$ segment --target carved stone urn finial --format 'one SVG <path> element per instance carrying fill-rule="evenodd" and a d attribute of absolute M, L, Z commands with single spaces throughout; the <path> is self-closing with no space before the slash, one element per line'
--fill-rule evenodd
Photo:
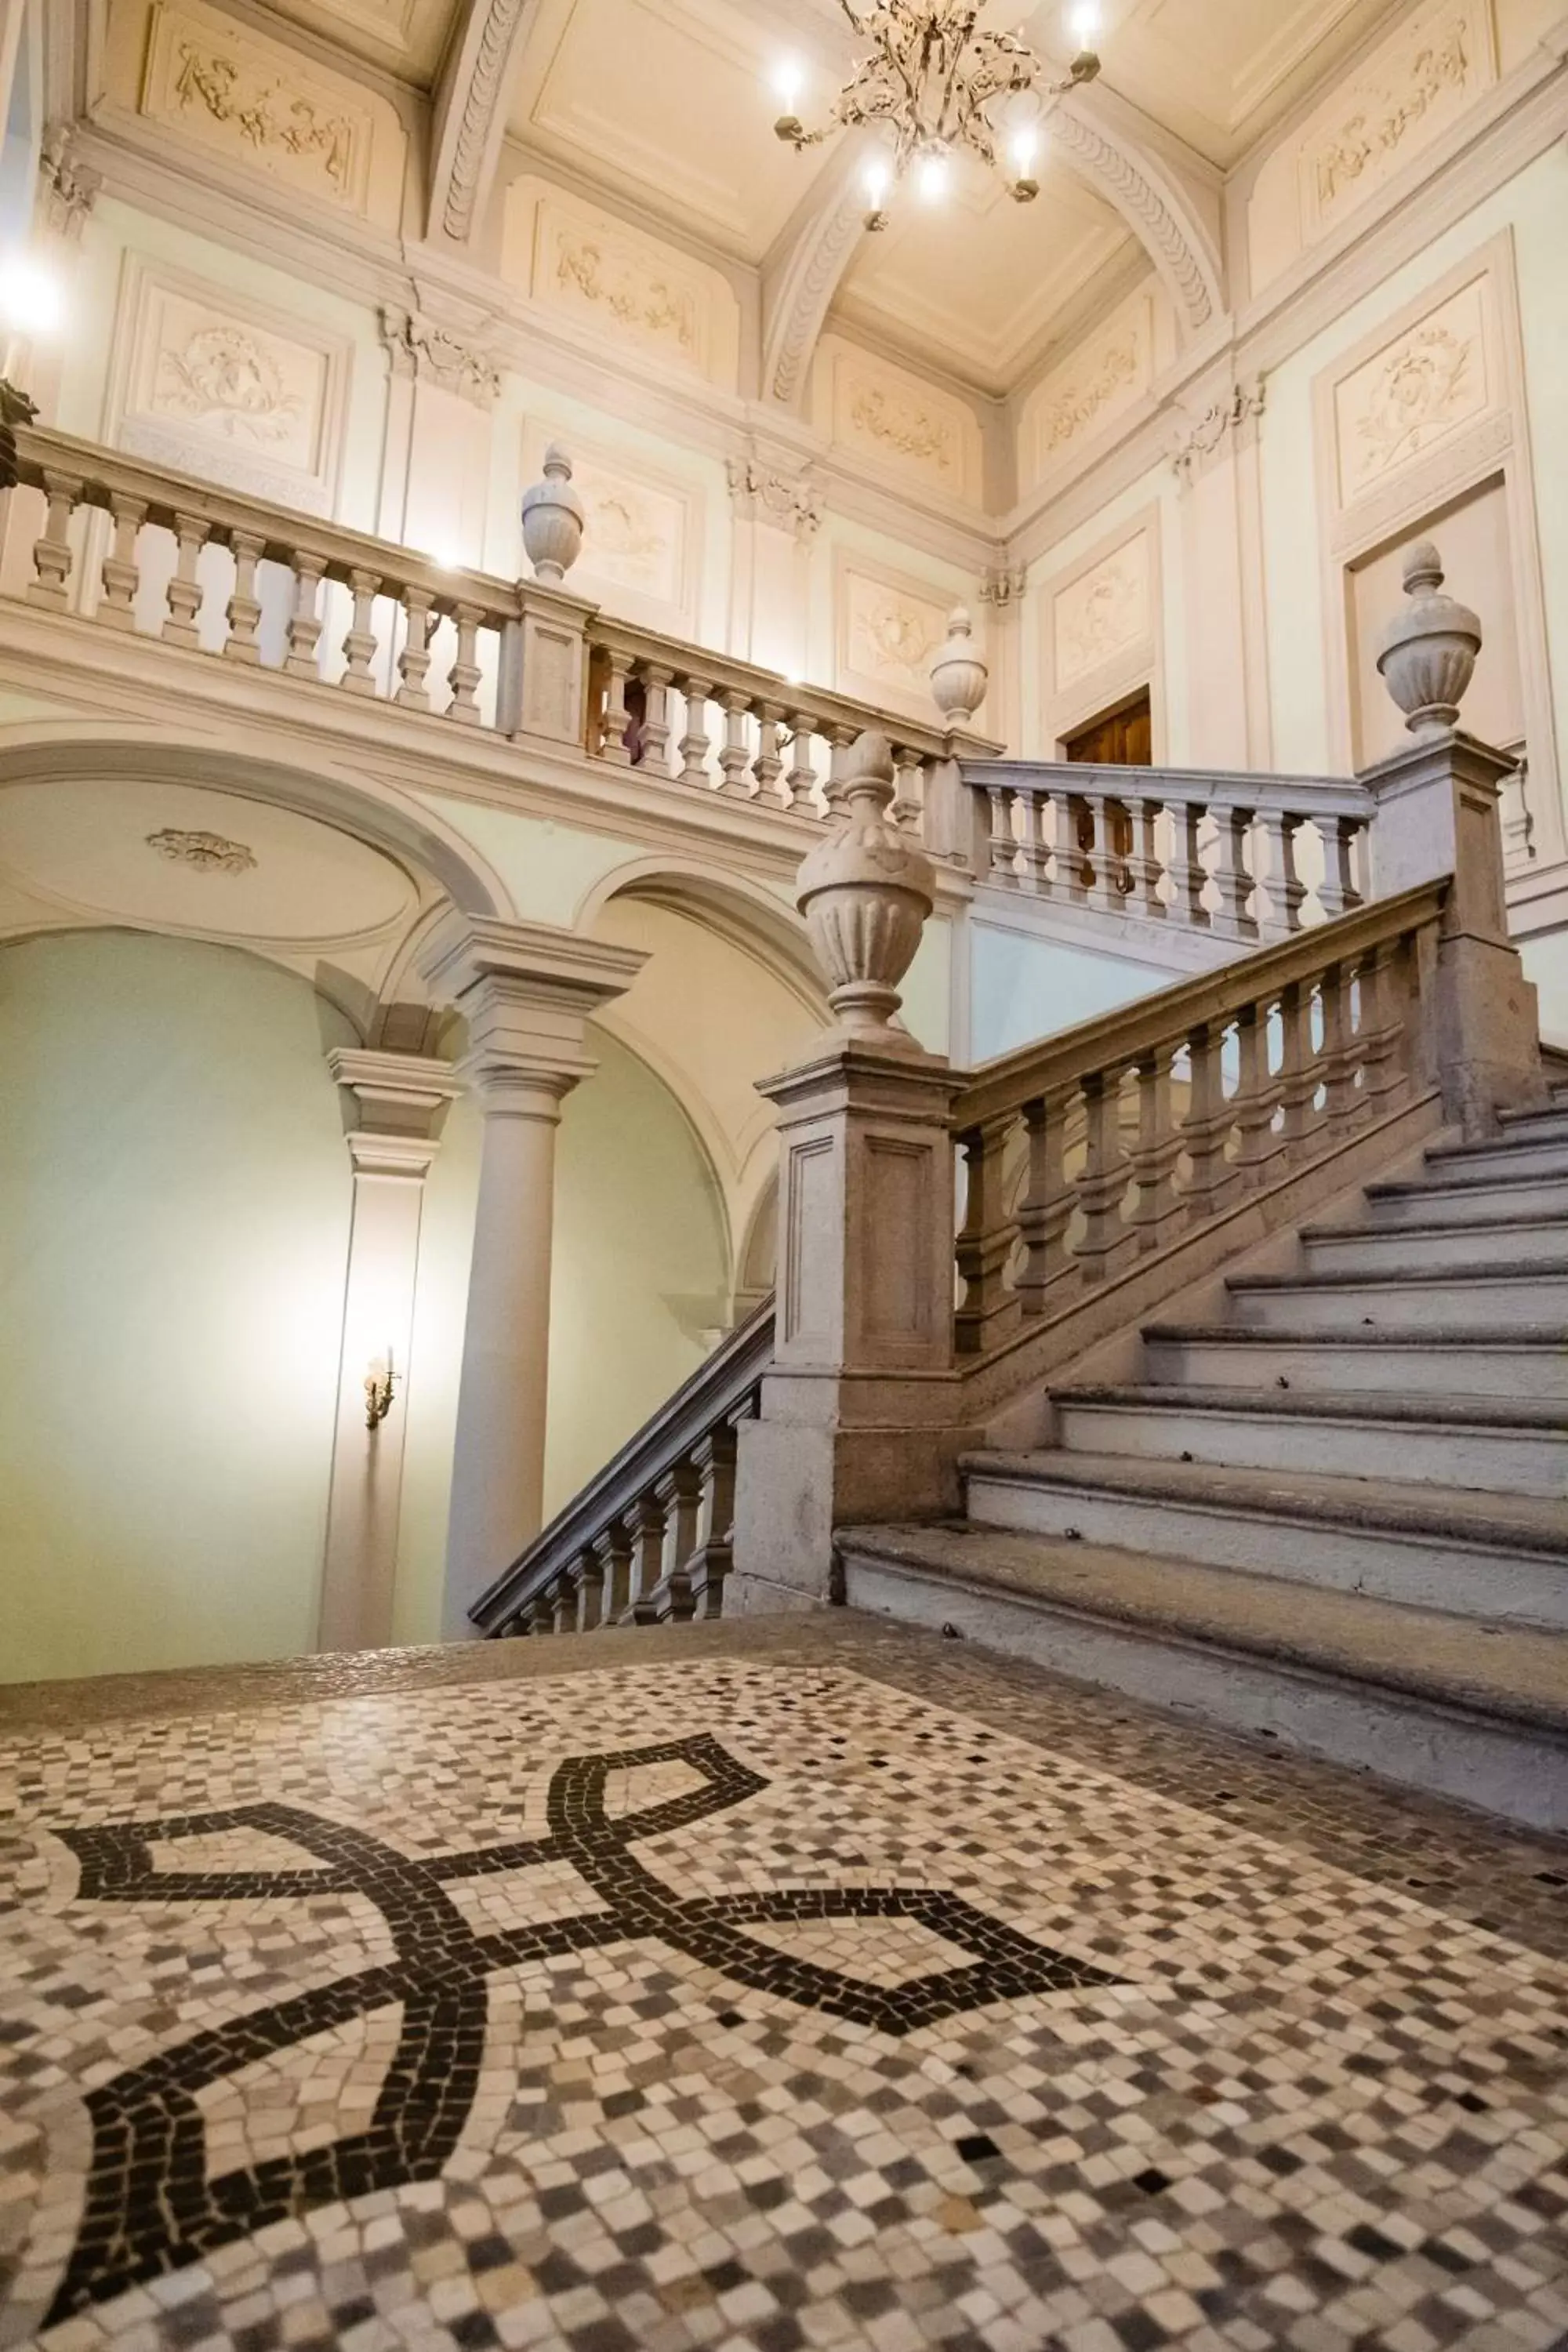
<path fill-rule="evenodd" d="M 895 767 L 889 738 L 874 730 L 861 734 L 849 752 L 840 790 L 845 820 L 806 856 L 798 873 L 796 897 L 817 962 L 830 982 L 829 999 L 842 1034 L 865 1042 L 910 1049 L 912 1042 L 896 1015 L 901 1000 L 898 986 L 912 962 L 934 900 L 934 873 L 930 860 L 890 826 L 886 816 L 895 791 Z"/>
<path fill-rule="evenodd" d="M 959 605 L 949 615 L 947 640 L 932 660 L 930 676 L 932 697 L 949 726 L 966 726 L 984 699 L 988 683 L 988 668 L 973 645 L 972 618 L 966 608 Z"/>
<path fill-rule="evenodd" d="M 1407 730 L 1419 738 L 1442 734 L 1458 724 L 1460 702 L 1470 683 L 1482 643 L 1482 628 L 1476 614 L 1442 592 L 1444 573 L 1439 551 L 1431 541 L 1419 541 L 1405 552 L 1403 582 L 1409 601 L 1384 634 L 1376 665 L 1394 700 L 1405 714 Z"/>
<path fill-rule="evenodd" d="M 521 501 L 521 528 L 525 551 L 538 580 L 547 583 L 561 583 L 579 554 L 584 530 L 584 511 L 580 496 L 571 487 L 573 468 L 569 457 L 559 445 L 552 443 L 544 452 L 543 478 L 526 491 Z"/>

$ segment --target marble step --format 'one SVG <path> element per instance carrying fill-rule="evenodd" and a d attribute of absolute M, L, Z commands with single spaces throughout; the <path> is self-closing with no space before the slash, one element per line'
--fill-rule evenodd
<path fill-rule="evenodd" d="M 1503 1137 L 1509 1140 L 1568 1139 L 1568 1101 L 1559 1097 L 1549 1108 L 1505 1111 L 1500 1114 L 1500 1125 Z"/>
<path fill-rule="evenodd" d="M 1471 1493 L 1454 1488 L 1227 1465 L 1142 1460 L 1058 1448 L 1015 1454 L 989 1451 L 962 1457 L 967 1516 L 974 1523 L 1059 1539 L 1069 1537 L 1155 1556 L 1170 1553 L 1214 1568 L 1269 1575 L 1296 1584 L 1367 1594 L 1400 1604 L 1568 1631 L 1568 1515 L 1554 1498 Z"/>
<path fill-rule="evenodd" d="M 1370 1223 L 1384 1229 L 1434 1224 L 1492 1226 L 1499 1218 L 1525 1217 L 1568 1220 L 1568 1173 L 1556 1176 L 1456 1176 L 1437 1181 L 1429 1178 L 1370 1184 L 1364 1193 Z"/>
<path fill-rule="evenodd" d="M 1507 1324 L 1460 1328 L 1436 1326 L 1414 1332 L 1248 1328 L 1235 1325 L 1149 1325 L 1142 1332 L 1143 1365 L 1148 1380 L 1169 1385 L 1210 1385 L 1334 1394 L 1525 1398 L 1568 1401 L 1568 1328 Z"/>
<path fill-rule="evenodd" d="M 1568 1831 L 1568 1636 L 1527 1634 L 1373 1600 L 1300 1588 L 1174 1559 L 1150 1559 L 1108 1546 L 1052 1543 L 958 1525 L 923 1528 L 859 1527 L 837 1533 L 846 1601 L 852 1609 L 939 1629 L 1125 1696 L 1257 1738 L 1272 1752 L 1289 1747 L 1375 1773 L 1396 1782 L 1470 1802 L 1536 1830 Z"/>
<path fill-rule="evenodd" d="M 1568 1329 L 1568 1260 L 1521 1260 L 1484 1268 L 1416 1268 L 1376 1277 L 1356 1273 L 1232 1277 L 1226 1285 L 1232 1319 L 1248 1329 L 1343 1331 L 1371 1328 L 1395 1333 L 1446 1326 L 1454 1330 L 1544 1321 Z"/>
<path fill-rule="evenodd" d="M 1434 1270 L 1465 1271 L 1529 1260 L 1568 1267 L 1568 1216 L 1555 1218 L 1530 1214 L 1498 1218 L 1484 1225 L 1436 1223 L 1375 1226 L 1367 1223 L 1304 1226 L 1300 1234 L 1303 1258 L 1310 1275 L 1382 1276 Z"/>
<path fill-rule="evenodd" d="M 1275 1391 L 1151 1385 L 1066 1387 L 1050 1391 L 1059 1446 L 1071 1453 L 1310 1473 L 1357 1480 L 1418 1482 L 1497 1493 L 1568 1498 L 1568 1406 L 1369 1399 L 1361 1410 L 1336 1397 L 1293 1397 Z"/>
<path fill-rule="evenodd" d="M 1545 1135 L 1512 1130 L 1496 1142 L 1433 1147 L 1425 1153 L 1425 1166 L 1431 1178 L 1439 1181 L 1496 1177 L 1507 1181 L 1526 1176 L 1568 1177 L 1568 1119 L 1558 1116 L 1556 1134 Z"/>

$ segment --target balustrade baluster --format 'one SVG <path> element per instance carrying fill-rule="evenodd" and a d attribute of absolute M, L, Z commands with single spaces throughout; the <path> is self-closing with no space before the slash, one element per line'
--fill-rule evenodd
<path fill-rule="evenodd" d="M 1055 895 L 1048 872 L 1049 854 L 1044 833 L 1046 796 L 1033 785 L 1023 788 L 1017 795 L 1023 821 L 1023 836 L 1016 856 L 1022 869 L 1022 885 L 1035 897 L 1048 898 Z"/>
<path fill-rule="evenodd" d="M 283 667 L 287 674 L 314 679 L 320 678 L 319 643 L 323 624 L 320 615 L 319 598 L 327 559 L 309 551 L 296 550 L 293 554 L 294 596 L 287 625 L 287 650 Z"/>
<path fill-rule="evenodd" d="M 338 682 L 343 690 L 363 696 L 374 696 L 375 688 L 371 666 L 378 646 L 372 626 L 374 600 L 381 589 L 380 573 L 358 569 L 350 572 L 349 582 L 353 602 L 351 625 L 342 644 L 347 665 Z"/>
<path fill-rule="evenodd" d="M 783 761 L 780 751 L 780 731 L 785 719 L 784 708 L 775 703 L 764 701 L 758 705 L 758 746 L 752 771 L 757 786 L 757 797 L 772 807 L 779 803 L 778 781 L 783 772 Z"/>
<path fill-rule="evenodd" d="M 584 1633 L 597 1629 L 602 1622 L 605 1570 L 600 1555 L 590 1546 L 576 1555 L 573 1566 L 578 1602 L 576 1630 Z"/>
<path fill-rule="evenodd" d="M 746 724 L 751 697 L 743 690 L 730 688 L 723 690 L 719 698 L 724 717 L 723 739 L 719 753 L 721 793 L 730 798 L 751 798 L 751 787 L 747 780 L 751 758 L 746 738 Z"/>
<path fill-rule="evenodd" d="M 707 705 L 713 689 L 710 682 L 690 676 L 679 681 L 685 701 L 686 727 L 678 747 L 682 764 L 679 781 L 695 788 L 708 789 L 710 784 L 708 763 L 710 741 L 707 730 Z"/>
<path fill-rule="evenodd" d="M 536 1637 L 551 1635 L 555 1632 L 553 1605 L 545 1593 L 534 1595 L 523 1613 L 523 1625 L 530 1636 Z"/>
<path fill-rule="evenodd" d="M 664 1541 L 658 1591 L 658 1616 L 684 1622 L 692 1616 L 691 1567 L 697 1551 L 701 1486 L 695 1464 L 689 1455 L 678 1461 L 657 1481 L 654 1492 L 663 1516 Z"/>
<path fill-rule="evenodd" d="M 102 625 L 128 632 L 135 629 L 135 600 L 140 583 L 140 570 L 136 558 L 137 539 L 148 513 L 147 502 L 113 492 L 109 504 L 113 524 L 112 546 L 101 567 L 102 596 L 95 616 Z"/>
<path fill-rule="evenodd" d="M 225 657 L 251 666 L 258 665 L 261 653 L 257 635 L 262 607 L 255 593 L 256 570 L 265 552 L 266 541 L 262 536 L 238 531 L 230 531 L 229 544 L 236 566 L 235 587 L 226 605 L 227 635 L 222 650 Z"/>
<path fill-rule="evenodd" d="M 896 779 L 895 796 L 889 811 L 890 821 L 900 829 L 918 835 L 921 826 L 923 807 L 921 755 L 911 748 L 895 743 L 893 750 Z"/>
<path fill-rule="evenodd" d="M 478 658 L 478 633 L 485 618 L 484 608 L 468 604 L 457 604 L 453 614 L 457 630 L 457 650 L 447 676 L 452 691 L 444 716 L 448 719 L 464 724 L 478 725 L 481 717 L 476 693 L 483 676 Z"/>
<path fill-rule="evenodd" d="M 197 572 L 200 555 L 209 537 L 209 525 L 205 519 L 176 511 L 174 519 L 176 565 L 165 589 L 168 613 L 161 630 L 163 640 L 195 650 L 200 646 L 199 616 L 205 594 Z"/>
<path fill-rule="evenodd" d="M 36 576 L 26 587 L 26 601 L 61 612 L 68 608 L 74 557 L 69 537 L 70 521 L 86 486 L 79 478 L 47 468 L 42 478 L 47 499 L 47 513 L 43 533 L 34 543 L 33 553 Z"/>
<path fill-rule="evenodd" d="M 699 1546 L 688 1570 L 693 1613 L 701 1620 L 717 1619 L 721 1613 L 723 1583 L 731 1561 L 731 1536 L 734 1516 L 734 1486 L 737 1447 L 736 1429 L 731 1422 L 722 1423 L 693 1446 L 690 1458 L 700 1484 Z"/>
<path fill-rule="evenodd" d="M 574 1562 L 569 1562 L 550 1588 L 552 1605 L 552 1630 L 562 1635 L 577 1631 L 579 1601 Z"/>
<path fill-rule="evenodd" d="M 601 1623 L 610 1625 L 619 1622 L 630 1606 L 632 1549 L 631 1536 L 625 1521 L 617 1517 L 594 1541 L 593 1549 L 601 1570 L 602 1601 Z"/>
<path fill-rule="evenodd" d="M 1221 904 L 1215 928 L 1226 937 L 1239 940 L 1256 939 L 1259 926 L 1249 910 L 1255 885 L 1247 863 L 1250 841 L 1252 811 L 1226 805 L 1215 812 L 1219 835 L 1219 861 L 1217 877 Z"/>
<path fill-rule="evenodd" d="M 610 764 L 630 766 L 632 756 L 626 739 L 630 718 L 626 697 L 626 687 L 632 665 L 630 657 L 614 646 L 605 649 L 606 677 L 606 695 L 598 756 Z"/>
<path fill-rule="evenodd" d="M 1026 1187 L 1019 1205 L 1017 1223 L 1026 1256 L 1016 1287 L 1020 1312 L 1031 1318 L 1046 1313 L 1049 1297 L 1072 1268 L 1063 1244 L 1077 1197 L 1064 1167 L 1068 1111 L 1073 1089 L 1058 1089 L 1025 1104 L 1023 1115 L 1027 1144 L 1028 1170 Z"/>
<path fill-rule="evenodd" d="M 1152 1255 L 1173 1237 L 1183 1206 L 1173 1181 L 1183 1148 L 1182 1134 L 1174 1117 L 1171 1082 L 1173 1050 L 1167 1044 L 1145 1050 L 1135 1063 L 1138 1108 L 1138 1138 L 1128 1155 L 1137 1195 L 1131 1221 L 1139 1254 Z"/>
<path fill-rule="evenodd" d="M 1354 883 L 1353 844 L 1360 828 L 1359 819 L 1342 818 L 1329 820 L 1320 827 L 1322 843 L 1325 872 L 1319 889 L 1319 898 L 1325 919 L 1331 920 L 1363 903 Z"/>
<path fill-rule="evenodd" d="M 1184 1198 L 1188 1226 L 1207 1223 L 1227 1205 L 1236 1181 L 1226 1159 L 1226 1145 L 1235 1117 L 1224 1093 L 1223 1054 L 1226 1023 L 1198 1024 L 1189 1034 L 1187 1042 L 1190 1065 L 1189 1110 L 1180 1133 L 1191 1164 Z"/>
<path fill-rule="evenodd" d="M 1114 1066 L 1085 1076 L 1080 1085 L 1086 1122 L 1086 1159 L 1074 1188 L 1087 1224 L 1075 1254 L 1084 1283 L 1100 1283 L 1118 1268 L 1130 1236 L 1121 1211 L 1130 1179 L 1128 1159 L 1122 1146 L 1120 1118 L 1121 1068 Z"/>
<path fill-rule="evenodd" d="M 1349 975 L 1344 966 L 1335 961 L 1325 970 L 1320 984 L 1323 1023 L 1321 1076 L 1326 1099 L 1325 1109 L 1331 1134 L 1342 1133 L 1359 1116 L 1361 1106 L 1355 1081 L 1356 1055 L 1350 1032 Z"/>
<path fill-rule="evenodd" d="M 1258 821 L 1268 848 L 1267 935 L 1273 939 L 1290 936 L 1300 930 L 1300 908 L 1308 893 L 1297 872 L 1295 844 L 1301 819 L 1294 814 L 1272 808 L 1260 814 Z"/>
<path fill-rule="evenodd" d="M 1378 1118 L 1395 1108 L 1407 1083 L 1402 1051 L 1405 1029 L 1399 1008 L 1400 961 L 1403 943 L 1386 943 L 1371 950 L 1363 960 L 1357 972 L 1363 1013 L 1357 1034 L 1362 1060 L 1362 1085 L 1370 1118 Z"/>
<path fill-rule="evenodd" d="M 813 763 L 814 728 L 809 714 L 791 712 L 788 720 L 791 740 L 791 763 L 785 779 L 789 805 L 798 811 L 815 806 L 816 779 Z"/>
<path fill-rule="evenodd" d="M 1114 824 L 1111 804 L 1104 794 L 1097 793 L 1084 796 L 1091 830 L 1091 845 L 1088 853 L 1092 871 L 1090 902 L 1100 911 L 1120 915 L 1124 911 L 1124 895 L 1120 888 L 1117 862 L 1114 852 Z"/>
<path fill-rule="evenodd" d="M 1254 1192 L 1271 1180 L 1284 1143 L 1274 1132 L 1274 1119 L 1279 1097 L 1268 1067 L 1268 1003 L 1257 1003 L 1242 1007 L 1237 1017 L 1238 1080 L 1233 1112 L 1238 1138 L 1237 1171 L 1243 1189 Z"/>
<path fill-rule="evenodd" d="M 1132 831 L 1133 851 L 1130 865 L 1131 887 L 1127 910 L 1152 919 L 1164 920 L 1168 911 L 1159 887 L 1163 869 L 1158 852 L 1157 826 L 1163 803 L 1147 795 L 1131 797 L 1127 803 Z"/>
<path fill-rule="evenodd" d="M 956 1262 L 965 1290 L 955 1317 L 955 1343 L 960 1353 L 981 1354 L 990 1351 L 1006 1321 L 1016 1312 L 1017 1302 L 1006 1286 L 1005 1276 L 1017 1235 L 1017 1224 L 1005 1214 L 1004 1158 L 1014 1121 L 1010 1116 L 961 1134 L 957 1139 L 966 1172 L 963 1222 L 955 1244 Z"/>
<path fill-rule="evenodd" d="M 662 1567 L 665 1533 L 665 1510 L 655 1491 L 640 1496 L 627 1515 L 630 1526 L 632 1562 L 630 1617 L 634 1624 L 648 1624 L 658 1621 L 657 1591 Z"/>
<path fill-rule="evenodd" d="M 676 675 L 670 668 L 650 663 L 640 666 L 645 704 L 642 724 L 642 755 L 637 764 L 649 772 L 668 779 L 669 773 L 669 746 L 671 734 L 668 695 Z"/>
<path fill-rule="evenodd" d="M 397 664 L 400 680 L 393 699 L 400 707 L 428 710 L 432 703 L 426 682 L 431 661 L 430 640 L 435 623 L 434 594 L 426 589 L 412 586 L 405 588 L 401 600 L 405 621 L 405 642 Z"/>
<path fill-rule="evenodd" d="M 1200 803 L 1184 802 L 1170 809 L 1175 833 L 1172 873 L 1176 890 L 1174 912 L 1178 920 L 1193 928 L 1210 928 L 1211 918 L 1202 900 L 1207 877 L 1200 856 L 1199 838 L 1205 810 Z"/>
<path fill-rule="evenodd" d="M 1003 887 L 1016 888 L 1020 886 L 1017 866 L 1017 849 L 1011 819 L 1016 796 L 1010 787 L 988 785 L 986 789 L 991 822 L 989 843 L 989 880 Z"/>
<path fill-rule="evenodd" d="M 1282 1120 L 1281 1141 L 1289 1164 L 1299 1165 L 1310 1151 L 1319 1076 L 1311 1039 L 1311 983 L 1292 982 L 1282 990 L 1278 1009 L 1281 1033 L 1281 1056 L 1279 1085 Z"/>
<path fill-rule="evenodd" d="M 834 818 L 844 814 L 843 782 L 850 752 L 858 738 L 858 731 L 855 727 L 834 723 L 826 730 L 830 749 L 828 773 L 825 792 L 828 814 Z"/>

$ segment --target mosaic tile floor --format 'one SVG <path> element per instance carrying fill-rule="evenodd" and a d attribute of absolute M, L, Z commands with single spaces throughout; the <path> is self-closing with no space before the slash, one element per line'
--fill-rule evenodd
<path fill-rule="evenodd" d="M 0 2347 L 243 2352 L 510 2346 L 594 2352 L 794 2352 L 800 2347 L 1106 2351 L 1568 2347 L 1568 1853 L 935 1641 L 838 1620 L 551 1642 L 0 1696 Z"/>

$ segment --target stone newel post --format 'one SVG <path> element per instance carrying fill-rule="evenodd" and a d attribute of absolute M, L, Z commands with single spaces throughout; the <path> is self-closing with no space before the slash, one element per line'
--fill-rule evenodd
<path fill-rule="evenodd" d="M 806 1606 L 830 1597 L 834 1526 L 956 1506 L 955 1457 L 971 1433 L 958 1427 L 952 1338 L 954 1181 L 949 1106 L 964 1081 L 942 1058 L 924 1054 L 898 1020 L 898 985 L 911 962 L 935 893 L 931 863 L 887 824 L 895 771 L 886 738 L 868 733 L 855 745 L 843 782 L 846 821 L 802 866 L 797 897 L 839 1021 L 808 1062 L 761 1087 L 779 1112 L 780 1233 L 774 1369 L 764 1381 L 761 1416 L 739 1429 L 734 1566 L 725 1604 L 739 1610 Z"/>
<path fill-rule="evenodd" d="M 1408 602 L 1386 633 L 1378 665 L 1391 695 L 1404 712 L 1413 742 L 1363 774 L 1377 803 L 1371 835 L 1373 896 L 1384 898 L 1438 876 L 1454 876 L 1439 944 L 1433 1033 L 1426 1042 L 1428 1062 L 1450 1117 L 1474 1136 L 1492 1130 L 1500 1109 L 1544 1101 L 1535 992 L 1510 940 L 1504 891 L 1500 787 L 1514 763 L 1458 730 L 1456 721 L 1483 641 L 1477 614 L 1441 592 L 1444 574 L 1438 551 L 1423 541 L 1407 551 L 1404 575 Z"/>

